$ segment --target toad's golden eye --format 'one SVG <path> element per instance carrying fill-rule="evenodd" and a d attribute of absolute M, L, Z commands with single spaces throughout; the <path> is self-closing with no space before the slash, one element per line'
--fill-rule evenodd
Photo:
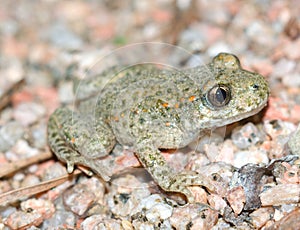
<path fill-rule="evenodd" d="M 228 104 L 231 98 L 230 88 L 228 86 L 224 85 L 216 85 L 208 91 L 206 95 L 206 99 L 209 104 L 213 107 L 215 107 L 219 108 L 224 106 Z"/>

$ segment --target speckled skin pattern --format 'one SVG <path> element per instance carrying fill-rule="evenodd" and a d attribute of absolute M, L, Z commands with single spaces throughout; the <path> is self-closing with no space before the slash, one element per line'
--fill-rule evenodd
<path fill-rule="evenodd" d="M 298 155 L 300 158 L 300 124 L 299 124 L 295 132 L 290 138 L 288 142 L 288 147 L 291 153 L 295 155 Z"/>
<path fill-rule="evenodd" d="M 261 75 L 247 71 L 241 68 L 238 58 L 231 54 L 220 53 L 207 65 L 184 70 L 179 70 L 162 68 L 158 65 L 142 64 L 130 67 L 111 75 L 113 71 L 109 71 L 98 78 L 80 84 L 90 85 L 94 92 L 85 100 L 81 104 L 76 112 L 72 111 L 67 108 L 59 108 L 51 115 L 48 125 L 48 139 L 51 148 L 58 158 L 67 163 L 69 172 L 73 172 L 74 164 L 79 164 L 87 166 L 106 180 L 110 180 L 105 165 L 100 166 L 94 161 L 110 153 L 116 142 L 125 145 L 133 146 L 136 156 L 163 190 L 182 193 L 186 196 L 189 202 L 193 202 L 193 197 L 187 186 L 198 185 L 204 186 L 214 192 L 214 187 L 207 178 L 194 172 L 186 172 L 176 173 L 166 162 L 159 149 L 172 149 L 184 147 L 200 135 L 201 131 L 226 125 L 250 116 L 258 112 L 266 105 L 269 94 L 269 88 L 265 80 Z M 95 90 L 108 75 L 112 79 L 103 87 Z"/>

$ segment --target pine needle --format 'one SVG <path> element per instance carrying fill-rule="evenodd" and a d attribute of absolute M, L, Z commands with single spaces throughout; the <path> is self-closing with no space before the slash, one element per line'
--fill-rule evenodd
<path fill-rule="evenodd" d="M 81 171 L 79 170 L 73 170 L 75 171 L 71 174 L 67 174 L 63 176 L 43 182 L 40 183 L 36 185 L 21 188 L 17 189 L 1 194 L 0 195 L 0 206 L 4 206 L 9 203 L 12 203 L 18 200 L 46 191 L 63 183 L 71 179 L 75 176 L 81 173 Z"/>

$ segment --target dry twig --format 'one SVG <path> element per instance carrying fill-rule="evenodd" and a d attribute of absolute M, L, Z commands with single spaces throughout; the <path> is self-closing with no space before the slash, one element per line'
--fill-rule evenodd
<path fill-rule="evenodd" d="M 81 173 L 81 171 L 77 170 L 73 170 L 75 171 L 71 174 L 67 174 L 63 176 L 50 180 L 43 182 L 39 184 L 22 188 L 14 190 L 4 193 L 0 195 L 0 206 L 3 206 L 9 203 L 15 202 L 16 201 L 22 198 L 28 197 L 48 190 L 61 184 L 71 179 L 75 176 Z"/>
<path fill-rule="evenodd" d="M 35 163 L 49 159 L 52 157 L 52 153 L 49 151 L 45 151 L 47 152 L 44 152 L 35 156 L 28 158 L 19 160 L 15 162 L 1 164 L 0 171 L 0 178 L 1 178 L 19 170 L 22 168 L 23 168 Z"/>

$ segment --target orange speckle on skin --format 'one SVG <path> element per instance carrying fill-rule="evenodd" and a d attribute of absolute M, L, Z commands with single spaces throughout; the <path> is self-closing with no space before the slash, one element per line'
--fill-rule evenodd
<path fill-rule="evenodd" d="M 166 107 L 165 108 L 169 106 L 169 105 L 170 104 L 166 103 L 161 104 L 164 106 L 162 107 Z"/>
<path fill-rule="evenodd" d="M 193 95 L 189 97 L 189 101 L 191 102 L 195 100 L 196 97 Z"/>
<path fill-rule="evenodd" d="M 139 114 L 139 110 L 133 109 L 131 109 L 132 113 L 137 114 Z"/>

